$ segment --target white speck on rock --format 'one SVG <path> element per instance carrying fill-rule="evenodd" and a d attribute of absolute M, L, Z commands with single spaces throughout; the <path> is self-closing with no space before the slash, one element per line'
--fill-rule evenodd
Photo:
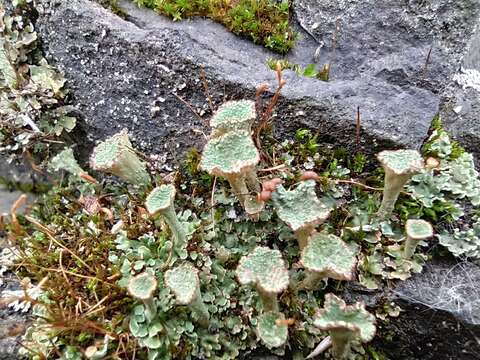
<path fill-rule="evenodd" d="M 479 71 L 475 69 L 463 69 L 463 67 L 460 73 L 455 74 L 454 79 L 463 89 L 470 88 L 472 88 L 477 91 L 480 92 L 480 71 Z"/>

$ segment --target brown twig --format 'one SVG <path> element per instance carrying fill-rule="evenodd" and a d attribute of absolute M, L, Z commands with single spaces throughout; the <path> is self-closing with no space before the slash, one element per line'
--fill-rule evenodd
<path fill-rule="evenodd" d="M 202 118 L 190 104 L 180 96 L 175 93 L 172 91 L 171 93 L 178 99 L 187 106 L 188 109 L 195 115 L 196 115 L 199 120 L 206 126 L 209 125 L 204 121 L 206 120 Z"/>
<path fill-rule="evenodd" d="M 433 45 L 432 44 L 427 54 L 426 60 L 424 66 L 422 73 L 422 77 L 425 77 L 426 75 L 426 74 L 430 60 L 431 54 L 433 47 Z"/>
<path fill-rule="evenodd" d="M 78 256 L 55 238 L 51 230 L 47 227 L 40 223 L 35 219 L 25 215 L 25 219 L 29 221 L 31 223 L 40 231 L 46 235 L 52 241 L 66 251 L 73 257 L 92 272 L 93 274 L 96 271 L 87 264 Z"/>
<path fill-rule="evenodd" d="M 280 164 L 280 165 L 264 169 L 261 169 L 257 171 L 260 172 L 272 172 L 279 171 L 283 170 L 287 168 L 287 165 L 283 164 Z"/>
<path fill-rule="evenodd" d="M 278 83 L 277 88 L 272 98 L 264 111 L 260 114 L 260 120 L 254 131 L 254 136 L 253 136 L 256 147 L 261 151 L 261 142 L 260 137 L 262 133 L 270 124 L 273 111 L 278 102 L 280 95 L 282 89 L 286 83 L 283 77 L 282 68 L 280 62 L 277 62 L 276 69 L 276 74 Z M 262 93 L 263 94 L 268 89 L 268 85 L 262 84 L 257 90 L 257 103 Z M 262 153 L 263 158 L 268 158 L 267 154 Z"/>
<path fill-rule="evenodd" d="M 27 195 L 23 194 L 19 196 L 19 197 L 13 204 L 11 207 L 10 211 L 11 217 L 11 222 L 15 235 L 20 235 L 25 232 L 24 231 L 17 218 L 16 213 L 21 206 L 25 203 L 27 199 Z"/>

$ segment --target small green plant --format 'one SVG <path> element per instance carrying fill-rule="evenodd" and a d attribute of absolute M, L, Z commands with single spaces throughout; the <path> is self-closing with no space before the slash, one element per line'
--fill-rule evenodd
<path fill-rule="evenodd" d="M 96 146 L 91 157 L 90 163 L 91 167 L 95 170 L 113 174 L 126 181 L 137 186 L 145 186 L 150 184 L 151 179 L 146 169 L 146 165 L 137 156 L 129 139 L 127 131 L 125 129 Z"/>
<path fill-rule="evenodd" d="M 321 329 L 328 331 L 332 340 L 334 358 L 338 360 L 348 358 L 352 341 L 358 340 L 363 343 L 371 341 L 374 337 L 376 331 L 375 320 L 375 316 L 367 312 L 363 303 L 357 303 L 348 307 L 345 302 L 333 294 L 325 294 L 325 301 L 323 309 L 319 310 L 314 320 L 314 324 Z"/>
<path fill-rule="evenodd" d="M 323 65 L 321 69 L 317 71 L 316 64 L 310 64 L 304 67 L 298 64 L 292 63 L 288 60 L 284 59 L 267 59 L 267 66 L 272 70 L 277 70 L 277 64 L 281 64 L 280 65 L 281 70 L 290 70 L 294 71 L 297 75 L 306 77 L 315 78 L 319 79 L 319 80 L 328 82 L 330 78 L 330 64 Z"/>
<path fill-rule="evenodd" d="M 224 25 L 235 34 L 249 38 L 255 42 L 282 54 L 287 52 L 294 46 L 295 35 L 290 27 L 289 18 L 289 1 L 285 0 L 280 1 L 264 0 L 241 0 L 235 1 L 213 0 L 133 0 L 137 5 L 150 8 L 177 21 L 196 16 L 207 17 Z"/>

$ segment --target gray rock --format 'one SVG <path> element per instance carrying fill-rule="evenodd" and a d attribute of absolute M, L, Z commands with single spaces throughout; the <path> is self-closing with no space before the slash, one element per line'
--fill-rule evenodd
<path fill-rule="evenodd" d="M 462 63 L 462 67 L 455 75 L 453 79 L 443 94 L 441 109 L 441 113 L 445 126 L 460 142 L 465 148 L 476 156 L 477 164 L 480 159 L 480 19 L 475 36 L 472 38 L 465 56 Z"/>
<path fill-rule="evenodd" d="M 274 73 L 266 68 L 266 60 L 276 55 L 230 33 L 222 26 L 207 20 L 197 19 L 175 23 L 148 10 L 136 8 L 131 2 L 121 2 L 128 12 L 127 22 L 86 0 L 75 0 L 54 6 L 38 19 L 39 30 L 47 57 L 65 73 L 72 91 L 72 99 L 83 118 L 86 134 L 83 143 L 89 150 L 94 142 L 127 127 L 140 148 L 149 153 L 168 153 L 170 159 L 175 159 L 193 146 L 200 146 L 204 140 L 199 132 L 208 132 L 204 126 L 210 112 L 199 73 L 204 66 L 211 95 L 215 106 L 230 98 L 253 98 L 257 86 L 263 82 L 275 86 Z M 315 33 L 321 30 L 325 32 L 321 39 L 303 32 L 296 47 L 288 57 L 290 61 L 304 65 L 313 61 L 313 56 L 321 40 L 326 44 L 320 52 L 320 61 L 332 61 L 327 55 L 333 51 L 328 43 L 333 17 L 343 14 L 342 36 L 337 39 L 336 57 L 333 61 L 332 80 L 327 83 L 286 72 L 287 83 L 275 120 L 278 139 L 288 136 L 298 128 L 310 128 L 320 132 L 320 141 L 353 149 L 355 141 L 355 117 L 357 106 L 361 108 L 362 142 L 368 151 L 392 146 L 419 147 L 425 139 L 431 120 L 437 112 L 439 103 L 438 89 L 454 70 L 463 39 L 470 36 L 470 24 L 478 9 L 467 1 L 464 9 L 455 5 L 447 12 L 450 28 L 461 24 L 461 29 L 450 33 L 446 30 L 436 35 L 440 27 L 435 16 L 437 8 L 430 5 L 416 12 L 408 10 L 413 6 L 391 1 L 381 6 L 372 1 L 355 2 L 298 1 L 296 7 L 299 21 Z M 430 47 L 441 36 L 448 38 L 432 50 L 427 73 L 423 77 L 423 68 Z M 174 93 L 186 100 L 204 119 L 200 120 Z M 331 18 L 318 17 L 320 24 L 315 31 L 311 29 L 318 13 Z"/>
<path fill-rule="evenodd" d="M 312 0 L 299 0 L 294 2 L 296 13 L 300 23 L 322 45 L 323 62 L 333 61 L 332 76 L 335 79 L 339 77 L 350 79 L 369 77 L 380 78 L 393 85 L 399 86 L 405 93 L 416 87 L 428 90 L 435 99 L 442 98 L 441 112 L 447 129 L 470 151 L 479 157 L 480 151 L 480 73 L 472 71 L 480 69 L 480 27 L 475 28 L 479 22 L 479 0 L 465 0 L 405 1 L 346 0 L 337 2 Z M 423 126 L 420 118 L 412 118 L 411 126 Z M 406 103 L 397 110 L 400 114 L 410 104 Z M 404 132 L 404 121 L 400 120 L 400 126 Z M 476 84 L 476 92 L 471 84 Z M 459 73 L 460 65 L 464 70 Z"/>

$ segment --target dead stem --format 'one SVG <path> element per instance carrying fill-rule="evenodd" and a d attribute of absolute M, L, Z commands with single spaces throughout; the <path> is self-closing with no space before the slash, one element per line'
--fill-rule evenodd
<path fill-rule="evenodd" d="M 49 239 L 66 251 L 71 255 L 78 261 L 87 268 L 93 273 L 95 273 L 95 270 L 88 265 L 78 256 L 72 251 L 58 241 L 53 235 L 52 231 L 45 226 L 40 223 L 36 220 L 28 216 L 25 216 L 26 221 L 27 220 L 31 223 L 40 231 L 49 237 Z"/>

